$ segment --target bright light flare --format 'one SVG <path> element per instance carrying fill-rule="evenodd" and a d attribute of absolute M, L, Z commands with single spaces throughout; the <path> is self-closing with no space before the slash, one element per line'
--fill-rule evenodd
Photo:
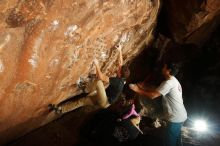
<path fill-rule="evenodd" d="M 196 120 L 194 123 L 194 129 L 197 131 L 203 132 L 207 130 L 207 125 L 205 121 L 201 120 Z"/>

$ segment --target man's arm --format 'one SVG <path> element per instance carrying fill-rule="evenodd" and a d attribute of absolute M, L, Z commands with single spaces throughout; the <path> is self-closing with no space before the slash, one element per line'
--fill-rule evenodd
<path fill-rule="evenodd" d="M 119 67 L 118 66 L 117 76 L 120 77 L 121 77 L 121 69 L 123 65 L 123 61 L 122 50 L 122 46 L 120 45 L 115 47 L 117 48 L 117 49 L 119 53 L 119 57 L 118 55 L 119 58 L 118 59 L 119 63 L 118 61 Z"/>
<path fill-rule="evenodd" d="M 146 90 L 146 91 L 142 89 L 141 89 L 135 84 L 129 84 L 130 89 L 134 91 L 139 94 L 151 99 L 154 99 L 162 95 L 161 94 L 161 93 L 156 90 L 157 89 Z"/>
<path fill-rule="evenodd" d="M 96 68 L 96 74 L 97 74 L 99 79 L 105 82 L 109 83 L 109 77 L 105 75 L 101 72 L 100 67 L 98 62 L 99 61 L 95 59 L 94 62 L 94 64 Z"/>

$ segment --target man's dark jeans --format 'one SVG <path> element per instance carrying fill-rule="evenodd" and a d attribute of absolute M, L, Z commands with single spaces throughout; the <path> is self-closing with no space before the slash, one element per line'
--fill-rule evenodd
<path fill-rule="evenodd" d="M 168 122 L 168 124 L 166 128 L 165 137 L 165 146 L 182 146 L 181 133 L 181 128 L 183 124 L 184 123 L 178 123 Z"/>

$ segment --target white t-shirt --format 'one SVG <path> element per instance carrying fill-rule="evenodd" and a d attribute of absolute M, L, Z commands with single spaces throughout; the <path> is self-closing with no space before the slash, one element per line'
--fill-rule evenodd
<path fill-rule="evenodd" d="M 183 103 L 182 94 L 182 89 L 180 84 L 178 80 L 173 76 L 172 75 L 170 79 L 163 82 L 160 85 L 157 89 L 163 96 L 162 100 L 163 106 L 167 120 L 171 122 L 184 122 L 187 118 L 187 113 Z"/>

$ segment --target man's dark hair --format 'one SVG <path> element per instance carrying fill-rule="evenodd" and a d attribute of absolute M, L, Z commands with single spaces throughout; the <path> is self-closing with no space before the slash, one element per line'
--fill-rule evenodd
<path fill-rule="evenodd" d="M 124 78 L 128 78 L 130 75 L 130 70 L 128 66 L 127 65 L 123 65 L 121 69 L 121 77 Z"/>
<path fill-rule="evenodd" d="M 178 73 L 179 69 L 179 65 L 175 63 L 171 62 L 168 62 L 167 64 L 166 62 L 167 68 L 168 69 L 170 70 L 170 74 L 174 76 Z"/>

